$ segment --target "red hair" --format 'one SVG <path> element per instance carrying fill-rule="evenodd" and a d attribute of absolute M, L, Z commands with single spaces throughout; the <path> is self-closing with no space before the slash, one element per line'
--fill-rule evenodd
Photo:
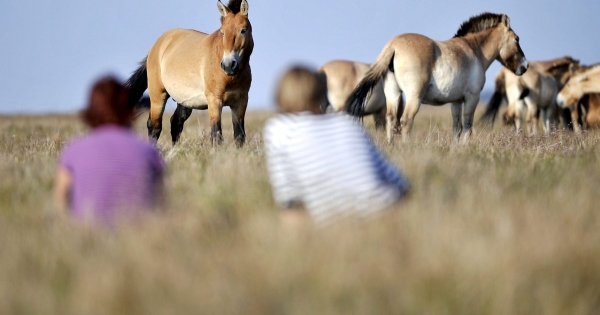
<path fill-rule="evenodd" d="M 132 107 L 128 106 L 129 98 L 129 89 L 113 77 L 109 76 L 98 79 L 92 87 L 89 98 L 89 102 L 87 107 L 81 114 L 81 118 L 86 124 L 92 128 L 110 124 L 129 127 L 134 119 L 134 111 Z"/>

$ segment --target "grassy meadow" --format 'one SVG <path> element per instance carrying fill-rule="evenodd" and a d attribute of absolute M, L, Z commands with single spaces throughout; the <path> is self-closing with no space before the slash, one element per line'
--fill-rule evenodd
<path fill-rule="evenodd" d="M 232 142 L 231 118 L 226 111 L 223 121 L 225 145 L 215 148 L 210 145 L 207 113 L 195 112 L 186 124 L 179 146 L 171 148 L 169 114 L 165 115 L 160 145 L 168 164 L 168 207 L 138 224 L 107 230 L 73 224 L 57 213 L 52 204 L 51 191 L 57 157 L 67 140 L 86 132 L 75 116 L 0 116 L 0 314 L 346 314 L 600 314 L 600 131 L 587 131 L 580 135 L 560 130 L 548 136 L 526 137 L 496 123 L 493 129 L 476 123 L 471 143 L 459 146 L 452 142 L 450 107 L 424 107 L 418 115 L 410 142 L 386 144 L 384 132 L 374 132 L 371 117 L 364 120 L 385 153 L 404 170 L 412 182 L 413 192 L 396 210 L 365 221 L 348 220 L 324 227 L 308 225 L 293 229 L 280 224 L 266 173 L 261 134 L 262 127 L 270 112 L 249 112 L 246 119 L 247 145 L 238 150 Z M 142 135 L 146 134 L 144 113 L 134 128 Z"/>

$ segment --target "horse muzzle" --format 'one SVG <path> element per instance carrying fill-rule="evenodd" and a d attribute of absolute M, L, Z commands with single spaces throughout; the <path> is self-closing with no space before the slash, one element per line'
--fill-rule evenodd
<path fill-rule="evenodd" d="M 561 94 L 559 93 L 556 98 L 556 102 L 559 107 L 565 109 L 563 108 L 567 108 L 567 103 L 565 97 Z"/>
<path fill-rule="evenodd" d="M 233 76 L 236 75 L 239 71 L 239 55 L 236 53 L 231 53 L 223 58 L 221 62 L 221 66 L 222 70 L 229 76 Z"/>
<path fill-rule="evenodd" d="M 515 72 L 515 75 L 520 76 L 524 74 L 528 69 L 528 61 L 526 60 L 524 60 L 519 66 Z"/>

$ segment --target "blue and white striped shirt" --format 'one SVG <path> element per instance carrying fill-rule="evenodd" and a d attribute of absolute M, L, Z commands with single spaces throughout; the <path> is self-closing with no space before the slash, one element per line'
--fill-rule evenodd
<path fill-rule="evenodd" d="M 409 182 L 395 167 L 388 162 L 374 146 L 361 127 L 349 116 L 337 114 L 316 115 L 309 112 L 292 114 L 280 114 L 268 120 L 264 130 L 264 136 L 268 170 L 276 203 L 284 209 L 299 203 L 303 204 L 315 221 L 325 221 L 336 216 L 358 215 L 362 216 L 382 210 L 400 199 L 409 190 Z"/>

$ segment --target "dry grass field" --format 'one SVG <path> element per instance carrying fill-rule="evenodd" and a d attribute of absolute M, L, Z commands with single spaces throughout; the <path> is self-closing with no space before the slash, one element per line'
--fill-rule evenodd
<path fill-rule="evenodd" d="M 262 125 L 271 113 L 250 112 L 247 117 L 248 144 L 240 150 L 233 145 L 230 117 L 226 112 L 223 123 L 226 143 L 217 149 L 210 146 L 206 113 L 194 113 L 186 125 L 180 145 L 171 148 L 167 114 L 159 144 L 168 162 L 168 207 L 138 224 L 107 230 L 73 224 L 55 212 L 50 198 L 57 156 L 66 141 L 86 131 L 74 116 L 0 117 L 0 314 L 324 314 L 600 314 L 600 131 L 590 131 L 578 136 L 565 130 L 538 137 L 518 136 L 498 123 L 493 129 L 477 125 L 469 145 L 455 145 L 451 139 L 450 108 L 439 108 L 424 107 L 417 117 L 411 142 L 386 145 L 383 132 L 373 132 L 371 117 L 364 120 L 387 155 L 405 170 L 413 185 L 412 195 L 394 211 L 367 221 L 348 220 L 325 227 L 307 226 L 291 229 L 280 225 L 267 178 L 261 139 Z M 145 113 L 134 128 L 145 136 Z"/>

